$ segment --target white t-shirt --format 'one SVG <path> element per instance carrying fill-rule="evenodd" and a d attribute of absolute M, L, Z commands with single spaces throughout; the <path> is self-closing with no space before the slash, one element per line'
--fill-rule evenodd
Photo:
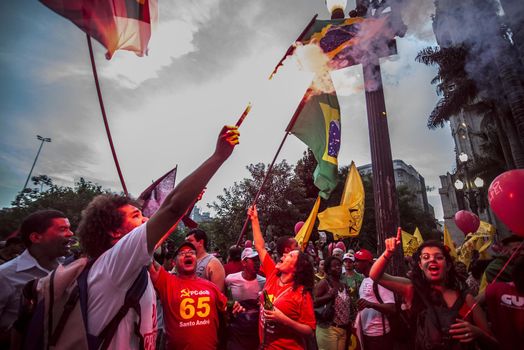
<path fill-rule="evenodd" d="M 234 300 L 238 301 L 252 299 L 258 299 L 258 294 L 263 288 L 265 284 L 266 279 L 258 274 L 256 278 L 250 281 L 243 278 L 241 271 L 237 273 L 226 275 L 225 283 L 226 287 L 231 289 L 232 295 Z"/>
<path fill-rule="evenodd" d="M 114 246 L 99 257 L 93 265 L 88 276 L 88 322 L 89 332 L 94 335 L 98 335 L 111 320 L 123 304 L 126 293 L 138 276 L 143 266 L 148 265 L 152 258 L 147 249 L 146 224 L 142 224 L 126 235 Z M 145 349 L 155 350 L 157 327 L 156 295 L 148 273 L 148 284 L 145 291 L 140 300 L 141 314 L 141 322 L 140 331 L 144 339 Z M 135 311 L 131 309 L 121 322 L 112 340 L 109 349 L 139 349 L 139 339 L 134 333 L 134 325 L 138 320 L 138 316 Z"/>
<path fill-rule="evenodd" d="M 390 331 L 390 329 L 387 317 L 384 316 L 386 332 L 383 332 L 382 319 L 382 313 L 372 308 L 364 308 L 360 313 L 360 326 L 364 334 L 368 336 L 380 336 Z M 360 285 L 359 294 L 360 298 L 361 298 L 374 303 L 379 303 L 375 295 L 373 288 L 373 281 L 370 277 L 365 277 Z M 378 286 L 378 291 L 383 303 L 395 303 L 393 292 L 379 285 Z"/>

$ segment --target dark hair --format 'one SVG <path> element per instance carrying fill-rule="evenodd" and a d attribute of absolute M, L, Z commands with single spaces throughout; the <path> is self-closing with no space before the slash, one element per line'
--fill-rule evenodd
<path fill-rule="evenodd" d="M 518 292 L 520 293 L 524 293 L 524 256 L 521 256 L 517 258 L 513 267 L 512 274 L 512 278 Z"/>
<path fill-rule="evenodd" d="M 99 195 L 94 198 L 82 212 L 81 219 L 78 227 L 77 232 L 83 251 L 90 257 L 96 259 L 106 251 L 112 247 L 111 243 L 112 239 L 109 233 L 117 230 L 123 223 L 124 218 L 122 214 L 118 209 L 126 205 L 135 205 L 135 203 L 129 198 L 118 195 Z"/>
<path fill-rule="evenodd" d="M 286 235 L 279 237 L 276 242 L 276 250 L 278 255 L 281 256 L 284 254 L 285 249 L 291 246 L 292 244 L 292 240 L 291 242 L 292 237 L 287 235 Z"/>
<path fill-rule="evenodd" d="M 303 252 L 299 252 L 296 263 L 295 268 L 293 290 L 296 290 L 299 286 L 303 286 L 305 290 L 311 292 L 314 286 L 314 270 L 313 265 L 310 260 L 308 255 Z"/>
<path fill-rule="evenodd" d="M 239 261 L 241 260 L 242 248 L 238 246 L 235 245 L 235 246 L 230 247 L 229 252 L 229 256 L 232 261 Z"/>
<path fill-rule="evenodd" d="M 422 251 L 425 247 L 435 247 L 439 249 L 445 257 L 447 269 L 444 286 L 448 288 L 457 291 L 461 291 L 464 289 L 464 285 L 459 282 L 452 258 L 448 250 L 441 242 L 433 240 L 429 240 L 422 243 L 413 254 L 411 274 L 411 278 L 414 286 L 419 288 L 422 293 L 427 293 L 424 295 L 429 295 L 432 293 L 432 289 L 419 265 Z"/>
<path fill-rule="evenodd" d="M 16 245 L 24 242 L 22 240 L 19 236 L 9 237 L 5 242 L 5 247 L 10 247 L 8 246 Z"/>
<path fill-rule="evenodd" d="M 330 270 L 332 262 L 336 260 L 338 260 L 342 265 L 342 260 L 336 256 L 330 256 L 325 260 L 324 265 L 324 269 L 325 273 L 329 275 L 329 273 L 328 271 Z"/>
<path fill-rule="evenodd" d="M 204 240 L 204 247 L 206 250 L 207 252 L 208 248 L 208 238 L 206 232 L 200 229 L 196 228 L 191 230 L 186 234 L 186 237 L 189 237 L 190 235 L 194 235 L 194 238 L 198 241 Z"/>
<path fill-rule="evenodd" d="M 29 237 L 31 233 L 35 232 L 41 234 L 45 232 L 48 228 L 52 226 L 52 220 L 56 218 L 66 218 L 65 214 L 60 211 L 52 209 L 48 209 L 46 210 L 40 210 L 33 213 L 25 217 L 19 228 L 20 236 L 23 242 L 26 247 L 30 247 L 32 243 Z"/>

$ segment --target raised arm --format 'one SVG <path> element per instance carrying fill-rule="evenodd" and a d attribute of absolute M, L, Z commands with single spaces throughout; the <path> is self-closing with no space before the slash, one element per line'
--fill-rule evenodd
<path fill-rule="evenodd" d="M 224 126 L 219 135 L 214 153 L 198 168 L 181 182 L 176 187 L 166 198 L 159 210 L 153 215 L 147 223 L 147 240 L 149 252 L 152 252 L 158 241 L 177 224 L 192 203 L 202 191 L 211 178 L 225 161 L 231 154 L 234 148 L 239 142 L 239 135 L 238 128 L 233 126 Z"/>
<path fill-rule="evenodd" d="M 379 284 L 392 291 L 402 294 L 407 300 L 411 300 L 413 293 L 413 284 L 409 279 L 402 277 L 394 276 L 384 273 L 390 260 L 401 241 L 401 230 L 399 227 L 396 237 L 392 237 L 385 240 L 385 246 L 386 248 L 384 252 L 371 267 L 370 273 L 370 277 Z"/>
<path fill-rule="evenodd" d="M 259 255 L 260 261 L 263 262 L 267 254 L 267 251 L 265 247 L 265 243 L 260 227 L 257 210 L 256 205 L 254 205 L 248 209 L 248 215 L 251 221 L 252 228 L 253 232 L 254 245 Z"/>

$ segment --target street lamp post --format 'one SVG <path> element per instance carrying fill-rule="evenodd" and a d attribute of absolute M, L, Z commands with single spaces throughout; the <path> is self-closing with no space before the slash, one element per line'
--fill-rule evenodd
<path fill-rule="evenodd" d="M 377 248 L 379 252 L 383 251 L 385 239 L 396 235 L 396 229 L 400 225 L 400 221 L 391 150 L 384 94 L 379 61 L 380 55 L 370 50 L 362 60 L 356 63 L 362 63 L 370 142 L 375 210 L 377 241 Z M 356 9 L 350 12 L 350 16 L 368 16 L 367 6 L 368 2 L 361 0 L 355 0 Z M 403 273 L 403 259 L 402 248 L 395 254 L 392 274 L 399 275 Z M 326 4 L 332 15 L 332 19 L 339 18 L 340 6 L 330 6 L 326 0 Z M 388 13 L 390 19 L 399 14 Z M 391 37 L 388 45 L 394 43 L 394 37 Z M 394 35 L 404 35 L 399 32 Z M 394 52 L 391 52 L 383 55 L 389 55 Z"/>
<path fill-rule="evenodd" d="M 477 177 L 472 181 L 471 181 L 469 172 L 468 168 L 469 156 L 463 152 L 458 155 L 459 165 L 463 166 L 464 172 L 464 181 L 461 181 L 458 177 L 454 184 L 455 188 L 463 193 L 464 196 L 467 200 L 470 208 L 472 212 L 478 216 L 479 212 L 479 208 L 478 201 L 481 196 L 481 190 L 484 185 L 484 181 L 481 177 Z M 482 201 L 482 198 L 479 200 Z"/>
<path fill-rule="evenodd" d="M 47 142 L 51 143 L 51 138 L 45 138 L 39 135 L 37 135 L 37 139 L 41 141 L 39 148 L 34 161 L 31 168 L 28 176 L 23 187 L 22 192 L 25 190 L 29 181 L 33 170 L 37 161 L 42 148 L 44 143 Z"/>

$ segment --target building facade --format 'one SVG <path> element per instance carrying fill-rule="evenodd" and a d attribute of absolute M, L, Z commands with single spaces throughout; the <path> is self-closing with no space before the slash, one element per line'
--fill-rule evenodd
<path fill-rule="evenodd" d="M 431 215 L 434 217 L 434 209 L 428 202 L 425 181 L 415 168 L 401 160 L 393 160 L 394 175 L 396 187 L 404 186 L 406 187 L 417 196 L 417 200 L 416 204 L 418 208 Z M 358 167 L 358 171 L 362 176 L 367 175 L 372 175 L 372 164 L 367 164 L 362 166 Z"/>

